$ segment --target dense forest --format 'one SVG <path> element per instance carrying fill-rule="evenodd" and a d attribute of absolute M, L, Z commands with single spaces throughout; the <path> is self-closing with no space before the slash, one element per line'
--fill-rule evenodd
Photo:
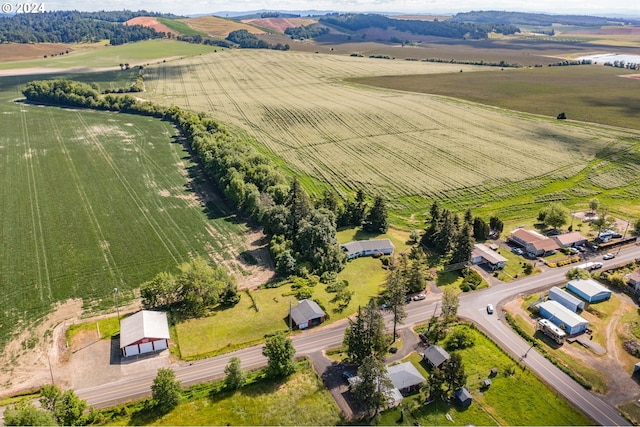
<path fill-rule="evenodd" d="M 328 33 L 329 29 L 326 27 L 320 26 L 316 24 L 309 25 L 296 27 L 290 27 L 284 30 L 284 34 L 289 35 L 293 39 L 308 39 L 320 36 Z"/>
<path fill-rule="evenodd" d="M 507 25 L 548 26 L 555 24 L 583 26 L 597 26 L 623 24 L 639 25 L 640 21 L 631 21 L 627 19 L 576 15 L 552 15 L 535 13 L 496 11 L 471 11 L 473 12 L 459 13 L 453 16 L 448 22 L 463 23 L 495 23 Z"/>
<path fill-rule="evenodd" d="M 134 12 L 130 11 L 100 12 L 57 11 L 41 13 L 23 14 L 0 18 L 0 43 L 12 42 L 21 43 L 38 43 L 42 42 L 59 43 L 94 42 L 109 39 L 111 44 L 115 45 L 142 40 L 165 37 L 164 33 L 157 32 L 153 29 L 137 25 L 133 26 L 124 25 L 121 23 L 138 16 L 167 16 L 142 11 Z"/>
<path fill-rule="evenodd" d="M 226 39 L 227 40 L 237 44 L 242 48 L 264 49 L 287 50 L 290 48 L 288 44 L 284 45 L 280 43 L 274 45 L 260 39 L 256 35 L 249 33 L 247 30 L 243 29 L 230 32 Z"/>
<path fill-rule="evenodd" d="M 369 28 L 393 29 L 414 34 L 444 37 L 448 38 L 465 39 L 484 39 L 488 37 L 489 33 L 493 32 L 505 34 L 512 34 L 519 32 L 519 28 L 512 25 L 485 23 L 480 24 L 463 22 L 439 21 L 405 20 L 394 19 L 382 15 L 374 14 L 343 14 L 336 16 L 327 16 L 319 18 L 319 22 L 353 31 Z"/>

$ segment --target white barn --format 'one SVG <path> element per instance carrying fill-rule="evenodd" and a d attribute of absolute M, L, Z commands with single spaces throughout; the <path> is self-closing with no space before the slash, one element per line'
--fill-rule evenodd
<path fill-rule="evenodd" d="M 166 313 L 153 311 L 142 310 L 120 321 L 120 349 L 125 357 L 154 352 L 163 350 L 168 348 L 170 333 Z"/>
<path fill-rule="evenodd" d="M 585 306 L 585 302 L 571 294 L 558 287 L 554 286 L 549 291 L 549 299 L 556 301 L 565 307 L 575 312 L 579 310 L 584 310 Z"/>

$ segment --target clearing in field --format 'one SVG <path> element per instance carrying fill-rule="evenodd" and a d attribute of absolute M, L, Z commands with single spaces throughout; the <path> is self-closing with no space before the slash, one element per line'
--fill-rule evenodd
<path fill-rule="evenodd" d="M 623 173 L 627 168 L 636 169 L 630 160 L 621 168 L 609 159 L 638 154 L 639 131 L 606 128 L 582 123 L 557 121 L 554 117 L 538 117 L 445 97 L 358 86 L 343 82 L 347 77 L 421 74 L 425 84 L 446 72 L 464 79 L 470 72 L 488 69 L 456 64 L 438 64 L 303 53 L 248 50 L 228 50 L 214 55 L 198 56 L 170 64 L 161 64 L 148 69 L 146 98 L 167 105 L 174 104 L 198 111 L 206 111 L 223 122 L 245 131 L 294 172 L 328 184 L 348 195 L 360 187 L 369 195 L 381 194 L 391 201 L 389 206 L 404 217 L 394 219 L 402 223 L 412 214 L 425 211 L 433 197 L 458 210 L 501 202 L 509 209 L 502 215 L 508 215 L 549 199 L 564 200 L 588 197 L 601 192 L 602 188 L 590 181 L 594 173 L 628 178 L 608 184 L 616 187 L 616 197 L 638 200 L 636 176 Z M 578 176 L 575 181 L 558 189 L 555 183 Z M 319 191 L 318 185 L 307 183 L 312 191 Z"/>
<path fill-rule="evenodd" d="M 203 17 L 181 19 L 180 21 L 197 31 L 213 36 L 227 37 L 230 32 L 244 29 L 253 34 L 262 34 L 265 32 L 251 25 L 242 23 L 234 20 L 213 16 L 201 16 Z"/>

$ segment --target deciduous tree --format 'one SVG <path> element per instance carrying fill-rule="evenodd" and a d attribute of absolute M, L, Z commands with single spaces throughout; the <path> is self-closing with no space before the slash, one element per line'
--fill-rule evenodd
<path fill-rule="evenodd" d="M 152 400 L 155 408 L 162 413 L 167 413 L 179 404 L 181 394 L 182 386 L 175 376 L 175 372 L 169 368 L 159 368 L 151 386 L 152 396 Z"/>
<path fill-rule="evenodd" d="M 444 322 L 448 324 L 454 320 L 457 314 L 458 309 L 459 305 L 459 299 L 454 290 L 450 288 L 445 288 L 443 292 L 442 301 L 442 315 Z"/>
<path fill-rule="evenodd" d="M 224 382 L 225 382 L 225 387 L 231 390 L 235 390 L 241 388 L 245 384 L 246 380 L 246 375 L 244 371 L 241 367 L 241 362 L 240 358 L 236 357 L 231 357 L 229 361 L 224 370 L 226 375 Z"/>
<path fill-rule="evenodd" d="M 11 426 L 56 426 L 58 424 L 54 416 L 48 411 L 36 408 L 33 404 L 27 402 L 23 402 L 10 407 L 5 410 L 3 415 L 4 421 L 4 425 Z"/>
<path fill-rule="evenodd" d="M 539 218 L 542 218 L 543 223 L 548 226 L 556 229 L 560 228 L 567 223 L 568 219 L 568 212 L 565 207 L 558 203 L 552 203 L 547 206 L 541 211 L 540 210 Z"/>
<path fill-rule="evenodd" d="M 295 372 L 296 366 L 294 361 L 295 349 L 291 339 L 282 332 L 279 332 L 267 338 L 262 353 L 268 359 L 268 363 L 266 371 L 268 376 L 274 378 L 287 376 Z"/>

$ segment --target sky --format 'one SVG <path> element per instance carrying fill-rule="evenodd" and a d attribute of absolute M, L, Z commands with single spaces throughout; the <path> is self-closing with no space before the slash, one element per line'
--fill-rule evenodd
<path fill-rule="evenodd" d="M 452 14 L 477 10 L 494 10 L 535 12 L 555 14 L 571 14 L 605 16 L 630 16 L 640 18 L 640 3 L 636 0 L 617 0 L 613 1 L 595 0 L 230 0 L 108 0 L 98 1 L 76 0 L 43 0 L 45 10 L 76 10 L 85 11 L 108 10 L 143 10 L 181 15 L 203 14 L 227 11 L 283 10 L 296 11 L 307 10 L 353 12 L 393 12 L 431 14 Z M 20 0 L 9 0 L 9 2 L 17 2 Z"/>

